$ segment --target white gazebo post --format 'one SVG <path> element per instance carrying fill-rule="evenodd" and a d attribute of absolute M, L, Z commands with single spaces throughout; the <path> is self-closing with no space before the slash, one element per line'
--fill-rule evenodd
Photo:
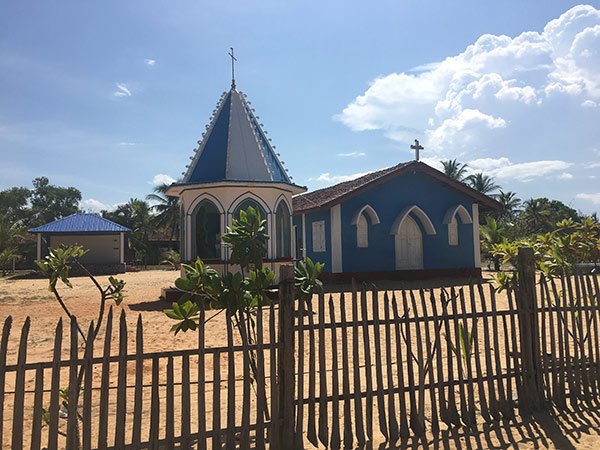
<path fill-rule="evenodd" d="M 124 234 L 126 233 L 122 232 L 120 234 L 120 264 L 124 264 Z"/>
<path fill-rule="evenodd" d="M 41 257 L 42 249 L 42 235 L 41 233 L 37 233 L 37 259 L 40 260 L 42 256 Z"/>

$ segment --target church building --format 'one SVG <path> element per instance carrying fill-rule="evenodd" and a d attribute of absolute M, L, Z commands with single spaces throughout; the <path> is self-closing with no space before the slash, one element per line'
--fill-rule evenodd
<path fill-rule="evenodd" d="M 181 181 L 171 185 L 167 195 L 179 197 L 181 209 L 181 256 L 183 261 L 192 261 L 199 258 L 221 272 L 238 269 L 229 265 L 229 249 L 221 242 L 221 236 L 243 209 L 253 205 L 266 221 L 267 232 L 270 236 L 265 264 L 277 273 L 279 266 L 306 257 L 325 264 L 323 277 L 334 280 L 388 278 L 413 278 L 437 276 L 480 276 L 479 208 L 498 209 L 499 203 L 417 160 L 420 147 L 416 141 L 417 159 L 413 161 L 368 174 L 360 178 L 311 192 L 293 182 L 245 95 L 237 89 L 233 78 L 230 90 L 223 93 L 201 138 Z"/>

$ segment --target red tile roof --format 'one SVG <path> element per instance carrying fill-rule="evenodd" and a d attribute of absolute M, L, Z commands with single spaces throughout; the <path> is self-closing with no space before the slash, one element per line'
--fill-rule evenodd
<path fill-rule="evenodd" d="M 460 191 L 471 197 L 479 203 L 492 209 L 497 209 L 501 206 L 494 199 L 475 190 L 464 184 L 449 177 L 443 173 L 421 162 L 411 161 L 412 162 L 402 163 L 392 167 L 369 173 L 356 179 L 340 183 L 333 186 L 302 194 L 293 197 L 293 207 L 294 213 L 309 211 L 327 207 L 340 203 L 346 198 L 355 195 L 359 192 L 375 186 L 389 177 L 398 176 L 406 172 L 408 168 L 427 174 L 451 187 Z"/>

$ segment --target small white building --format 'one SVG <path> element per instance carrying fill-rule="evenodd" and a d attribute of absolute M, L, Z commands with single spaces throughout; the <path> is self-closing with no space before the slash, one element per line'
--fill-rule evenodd
<path fill-rule="evenodd" d="M 53 248 L 62 245 L 71 245 L 78 244 L 89 251 L 79 260 L 89 270 L 95 273 L 125 273 L 125 235 L 132 230 L 94 214 L 75 214 L 29 230 L 30 233 L 37 235 L 37 258 L 40 259 L 47 254 L 49 248 Z"/>

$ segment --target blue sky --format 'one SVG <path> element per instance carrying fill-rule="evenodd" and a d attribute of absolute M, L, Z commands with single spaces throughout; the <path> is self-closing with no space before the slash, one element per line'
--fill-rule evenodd
<path fill-rule="evenodd" d="M 221 93 L 230 87 L 229 46 L 236 47 L 238 88 L 247 94 L 295 181 L 314 189 L 413 158 L 408 145 L 417 137 L 425 145 L 424 160 L 435 166 L 441 159 L 456 158 L 493 175 L 505 190 L 515 190 L 522 199 L 539 196 L 557 198 L 587 213 L 600 210 L 600 2 L 583 5 L 570 1 L 438 2 L 417 0 L 368 2 L 326 1 L 160 2 L 156 1 L 100 2 L 3 2 L 0 7 L 0 189 L 16 185 L 29 186 L 32 178 L 46 174 L 53 183 L 81 188 L 86 209 L 108 207 L 151 192 L 154 181 L 180 177 Z"/>

